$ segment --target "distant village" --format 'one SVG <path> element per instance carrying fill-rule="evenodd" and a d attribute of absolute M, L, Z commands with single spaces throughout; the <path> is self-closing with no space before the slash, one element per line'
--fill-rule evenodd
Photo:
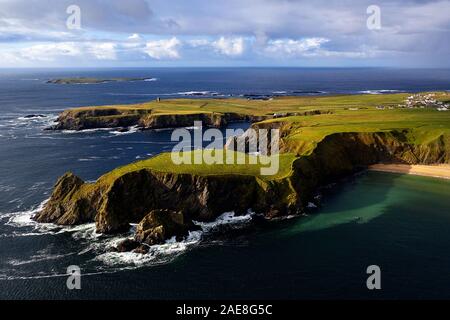
<path fill-rule="evenodd" d="M 446 111 L 450 110 L 450 105 L 436 99 L 436 93 L 430 93 L 428 94 L 414 94 L 407 97 L 404 104 L 398 104 L 397 107 L 400 108 L 407 108 L 411 109 L 416 108 L 434 108 L 439 111 Z M 394 106 L 390 106 L 386 107 L 386 106 L 381 105 L 376 107 L 376 109 L 383 110 L 387 108 L 394 109 Z"/>

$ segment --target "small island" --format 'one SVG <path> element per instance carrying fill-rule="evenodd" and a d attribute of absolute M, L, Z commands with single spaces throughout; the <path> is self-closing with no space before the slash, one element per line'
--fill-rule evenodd
<path fill-rule="evenodd" d="M 122 82 L 145 81 L 152 81 L 155 79 L 150 77 L 142 78 L 108 78 L 104 79 L 100 78 L 78 77 L 74 77 L 76 78 L 66 78 L 52 79 L 47 81 L 46 83 L 51 84 L 68 84 L 66 85 L 75 84 L 99 84 L 115 82 Z"/>
<path fill-rule="evenodd" d="M 202 121 L 204 126 L 221 127 L 233 121 L 251 121 L 253 129 L 280 129 L 280 171 L 274 176 L 261 176 L 258 165 L 173 165 L 170 152 L 115 169 L 99 178 L 96 182 L 88 183 L 70 172 L 58 179 L 50 199 L 34 219 L 39 222 L 73 225 L 95 221 L 98 233 L 119 233 L 129 229 L 131 224 L 138 224 L 135 240 L 129 240 L 117 249 L 145 253 L 149 245 L 161 243 L 174 236 L 180 238 L 196 228 L 195 222 L 211 221 L 225 212 L 233 211 L 238 215 L 246 214 L 250 210 L 268 219 L 272 219 L 301 214 L 310 207 L 318 205 L 316 198 L 318 189 L 378 163 L 396 163 L 412 165 L 450 164 L 450 113 L 438 110 L 437 106 L 405 106 L 409 94 L 388 94 L 384 95 L 359 95 L 308 97 L 284 97 L 271 100 L 221 99 L 180 99 L 150 102 L 136 105 L 89 107 L 67 110 L 60 115 L 58 124 L 52 130 L 70 129 L 76 130 L 134 125 L 147 129 L 192 126 L 193 121 Z M 431 93 L 440 106 L 449 104 L 450 96 L 448 92 Z"/>

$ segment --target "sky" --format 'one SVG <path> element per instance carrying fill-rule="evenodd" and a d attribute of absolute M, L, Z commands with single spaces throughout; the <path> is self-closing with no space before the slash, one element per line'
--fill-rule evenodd
<path fill-rule="evenodd" d="M 247 66 L 326 67 L 433 67 L 437 68 L 450 67 L 450 0 L 432 0 L 428 1 L 412 0 L 309 0 L 82 0 L 0 0 L 0 68 L 29 67 L 110 67 Z"/>

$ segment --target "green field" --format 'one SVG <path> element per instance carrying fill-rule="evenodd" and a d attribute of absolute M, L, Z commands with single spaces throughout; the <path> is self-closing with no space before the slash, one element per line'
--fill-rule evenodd
<path fill-rule="evenodd" d="M 91 106 L 73 109 L 71 110 L 78 111 L 102 108 L 112 108 L 125 111 L 142 110 L 151 110 L 156 114 L 202 113 L 222 113 L 226 112 L 253 115 L 265 115 L 284 112 L 302 112 L 312 110 L 338 110 L 346 108 L 374 108 L 380 104 L 387 105 L 397 105 L 403 103 L 406 98 L 409 94 L 391 94 L 387 95 L 347 95 L 325 96 L 291 97 L 281 97 L 270 100 L 223 99 L 177 99 L 154 101 L 146 103 L 129 105 Z M 445 93 L 440 93 L 441 99 L 450 99 Z"/>
<path fill-rule="evenodd" d="M 215 127 L 226 125 L 228 120 L 252 119 L 252 129 L 280 129 L 280 153 L 272 155 L 269 162 L 267 156 L 258 156 L 227 150 L 224 155 L 218 154 L 219 163 L 193 161 L 196 157 L 213 152 L 209 149 L 177 153 L 166 153 L 117 168 L 99 178 L 96 182 L 86 183 L 71 173 L 67 173 L 58 180 L 51 198 L 38 218 L 40 222 L 55 222 L 59 224 L 70 225 L 95 220 L 98 232 L 116 232 L 131 222 L 136 223 L 151 210 L 173 208 L 177 210 L 188 211 L 197 219 L 200 211 L 194 208 L 202 207 L 206 219 L 216 217 L 223 212 L 224 205 L 231 211 L 253 209 L 276 216 L 297 214 L 306 208 L 313 199 L 317 188 L 336 181 L 370 165 L 382 162 L 398 162 L 406 164 L 429 164 L 450 163 L 450 111 L 438 111 L 435 105 L 424 108 L 410 108 L 402 107 L 407 94 L 371 95 L 281 98 L 265 101 L 234 99 L 183 99 L 122 106 L 86 107 L 65 111 L 60 120 L 66 119 L 68 125 L 84 121 L 97 125 L 108 125 L 108 119 L 120 116 L 132 118 L 131 124 L 143 120 L 168 121 L 162 125 L 182 127 L 200 119 L 210 121 L 208 125 Z M 172 160 L 175 154 L 184 155 L 190 162 L 179 164 Z M 439 93 L 434 96 L 444 103 L 449 103 L 450 93 Z M 243 157 L 243 162 L 226 161 L 228 155 Z M 270 176 L 261 170 L 275 167 Z M 166 200 L 169 195 L 175 203 Z M 215 117 L 205 117 L 211 114 Z"/>
<path fill-rule="evenodd" d="M 419 145 L 431 143 L 442 136 L 450 138 L 450 112 L 439 112 L 435 108 L 415 109 L 401 108 L 397 106 L 403 103 L 408 94 L 390 94 L 386 95 L 357 95 L 314 97 L 295 97 L 277 98 L 267 101 L 236 99 L 182 99 L 131 105 L 77 108 L 73 111 L 99 110 L 105 108 L 112 108 L 128 112 L 139 113 L 145 110 L 151 110 L 152 114 L 163 115 L 176 115 L 206 113 L 234 113 L 252 115 L 292 114 L 315 110 L 323 111 L 325 113 L 313 115 L 280 117 L 259 122 L 255 126 L 263 126 L 277 122 L 282 134 L 283 146 L 280 161 L 280 174 L 270 177 L 262 177 L 266 179 L 279 179 L 289 174 L 293 161 L 302 156 L 310 154 L 314 150 L 318 143 L 331 134 L 350 132 L 392 132 L 405 131 L 407 142 L 413 145 Z M 139 161 L 117 169 L 104 176 L 103 179 L 109 180 L 135 170 L 146 169 L 163 172 L 184 173 L 199 175 L 233 174 L 259 176 L 260 166 L 251 164 L 241 165 L 233 165 L 221 164 L 209 165 L 205 164 L 177 165 L 173 164 L 169 152 L 146 160 Z M 446 93 L 436 93 L 437 99 L 446 102 L 450 101 L 450 95 Z M 381 105 L 386 106 L 384 110 L 376 109 Z"/>
<path fill-rule="evenodd" d="M 284 138 L 287 144 L 300 155 L 309 153 L 317 143 L 321 141 L 327 136 L 334 133 L 349 132 L 387 132 L 395 130 L 399 131 L 407 129 L 413 132 L 410 136 L 410 143 L 419 144 L 427 143 L 444 134 L 450 135 L 450 112 L 441 112 L 430 109 L 408 109 L 378 110 L 371 108 L 354 111 L 342 110 L 337 110 L 332 114 L 326 114 L 313 116 L 291 117 L 269 120 L 262 122 L 285 122 L 289 127 L 289 134 Z"/>
<path fill-rule="evenodd" d="M 269 166 L 258 161 L 258 157 L 240 154 L 246 159 L 244 164 L 226 164 L 225 157 L 221 164 L 210 165 L 205 163 L 201 164 L 194 164 L 194 160 L 191 164 L 174 164 L 169 153 L 164 153 L 155 157 L 133 163 L 116 169 L 102 177 L 105 181 L 109 180 L 113 180 L 127 173 L 144 169 L 149 169 L 153 171 L 164 172 L 168 172 L 178 174 L 186 173 L 196 175 L 248 175 L 257 176 L 265 180 L 279 179 L 288 176 L 291 170 L 291 164 L 297 157 L 291 153 L 284 153 L 279 155 L 279 165 L 280 169 L 277 175 L 269 176 L 262 176 L 260 173 L 260 168 Z M 198 150 L 188 153 L 192 160 L 195 154 L 198 155 L 205 151 Z M 236 159 L 238 153 L 233 151 L 226 151 L 233 155 Z M 253 165 L 250 160 L 252 157 L 255 163 Z"/>

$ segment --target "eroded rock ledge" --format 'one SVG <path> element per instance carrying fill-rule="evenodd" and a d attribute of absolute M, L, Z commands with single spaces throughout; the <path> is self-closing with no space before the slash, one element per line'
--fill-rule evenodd
<path fill-rule="evenodd" d="M 206 113 L 168 114 L 154 113 L 149 109 L 124 109 L 124 110 L 113 108 L 96 108 L 98 109 L 74 110 L 68 110 L 64 112 L 58 117 L 57 124 L 47 129 L 50 130 L 80 130 L 106 128 L 128 127 L 137 126 L 144 130 L 153 129 L 187 127 L 194 125 L 194 121 L 201 121 L 205 127 L 222 127 L 231 122 L 246 121 L 260 121 L 265 119 L 265 117 L 242 115 L 234 113 Z"/>
<path fill-rule="evenodd" d="M 292 169 L 289 175 L 282 178 L 271 180 L 264 180 L 257 176 L 225 174 L 212 174 L 204 175 L 163 172 L 142 168 L 112 178 L 106 174 L 94 183 L 85 183 L 71 173 L 67 173 L 57 181 L 53 194 L 43 210 L 34 217 L 35 221 L 71 225 L 95 221 L 97 232 L 104 233 L 116 233 L 128 230 L 130 223 L 140 223 L 135 242 L 151 245 L 162 242 L 174 236 L 179 237 L 185 235 L 187 231 L 195 229 L 192 221 L 211 221 L 225 212 L 233 211 L 238 215 L 246 214 L 250 210 L 270 218 L 301 213 L 313 198 L 317 188 L 353 173 L 369 165 L 381 162 L 397 162 L 415 164 L 450 163 L 450 138 L 443 135 L 425 144 L 417 145 L 407 142 L 408 130 L 402 131 L 358 133 L 335 133 L 324 138 L 310 155 L 298 157 L 292 164 Z M 289 145 L 285 145 L 285 151 L 289 151 Z"/>
<path fill-rule="evenodd" d="M 143 130 L 168 128 L 189 127 L 193 126 L 195 121 L 201 121 L 204 126 L 220 128 L 234 122 L 257 122 L 273 118 L 300 115 L 315 115 L 329 113 L 330 111 L 315 110 L 295 113 L 287 113 L 257 116 L 244 114 L 234 113 L 199 112 L 197 113 L 157 113 L 150 109 L 142 109 L 97 107 L 99 108 L 91 108 L 73 109 L 67 110 L 60 114 L 57 120 L 57 124 L 46 130 L 75 130 L 77 131 L 91 129 L 128 127 L 137 126 Z"/>

